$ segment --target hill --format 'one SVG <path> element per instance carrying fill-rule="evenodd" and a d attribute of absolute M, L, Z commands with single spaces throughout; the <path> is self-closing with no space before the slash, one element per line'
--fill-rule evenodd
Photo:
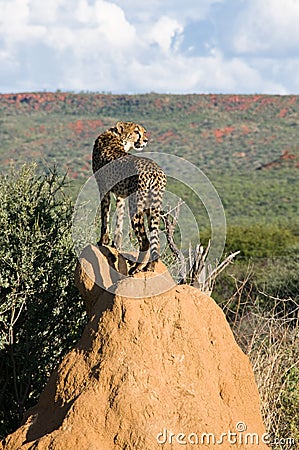
<path fill-rule="evenodd" d="M 299 168 L 298 124 L 299 98 L 295 96 L 273 96 L 257 95 L 253 96 L 227 95 L 160 95 L 156 94 L 136 95 L 80 94 L 62 93 L 0 94 L 1 132 L 1 163 L 6 165 L 10 159 L 18 160 L 39 159 L 47 163 L 55 161 L 63 167 L 70 169 L 73 177 L 90 174 L 90 150 L 94 139 L 98 134 L 117 120 L 130 120 L 142 122 L 150 132 L 152 150 L 172 153 L 186 158 L 208 171 L 215 168 L 222 170 L 251 170 L 276 167 L 285 163 L 293 167 Z"/>
<path fill-rule="evenodd" d="M 0 162 L 3 172 L 13 162 L 21 163 L 33 159 L 39 162 L 41 168 L 50 167 L 55 163 L 61 172 L 68 171 L 71 178 L 77 180 L 77 189 L 91 174 L 90 156 L 93 143 L 97 135 L 120 119 L 141 122 L 149 131 L 151 151 L 170 153 L 185 158 L 202 169 L 215 185 L 225 205 L 227 217 L 231 224 L 238 222 L 269 221 L 284 227 L 286 221 L 297 227 L 298 205 L 296 192 L 299 188 L 298 174 L 299 164 L 299 129 L 298 124 L 299 96 L 237 95 L 161 95 L 157 94 L 135 95 L 118 95 L 83 93 L 79 94 L 57 92 L 53 93 L 38 93 L 8 94 L 0 95 L 0 131 L 1 135 Z"/>

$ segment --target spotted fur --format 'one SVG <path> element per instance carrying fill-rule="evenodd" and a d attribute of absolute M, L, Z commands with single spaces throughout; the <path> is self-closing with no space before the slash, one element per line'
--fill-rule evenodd
<path fill-rule="evenodd" d="M 117 249 L 121 249 L 124 210 L 125 198 L 129 197 L 129 208 L 131 224 L 139 244 L 139 254 L 136 262 L 131 268 L 129 273 L 132 274 L 141 270 L 153 270 L 160 255 L 159 227 L 162 198 L 166 183 L 166 177 L 162 169 L 153 161 L 147 158 L 129 154 L 130 149 L 140 150 L 145 147 L 148 141 L 145 128 L 133 122 L 120 122 L 97 137 L 94 145 L 92 159 L 92 166 L 101 194 L 101 233 L 99 245 L 109 245 L 109 223 L 110 197 L 111 191 L 116 197 L 116 208 L 117 220 L 113 243 Z M 146 214 L 150 236 L 148 240 L 146 232 L 144 219 Z M 150 261 L 144 264 L 148 253 L 150 249 Z"/>

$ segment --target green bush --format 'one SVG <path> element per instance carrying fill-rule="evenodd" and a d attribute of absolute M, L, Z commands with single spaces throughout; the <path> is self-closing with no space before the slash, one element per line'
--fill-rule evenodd
<path fill-rule="evenodd" d="M 299 297 L 299 247 L 293 249 L 291 253 L 279 258 L 271 258 L 269 261 L 258 268 L 256 278 L 256 283 L 260 290 L 272 296 L 286 299 L 288 298 L 292 298 L 298 301 Z"/>
<path fill-rule="evenodd" d="M 229 253 L 238 250 L 241 252 L 239 256 L 247 258 L 263 258 L 280 256 L 286 254 L 291 246 L 295 245 L 297 239 L 291 230 L 273 225 L 264 225 L 256 223 L 248 226 L 229 226 L 227 229 L 227 236 L 226 251 Z"/>
<path fill-rule="evenodd" d="M 83 307 L 77 291 L 73 284 L 73 269 L 76 261 L 71 236 L 72 203 L 64 193 L 66 183 L 65 178 L 59 177 L 55 169 L 47 175 L 37 176 L 35 164 L 26 164 L 18 171 L 14 170 L 8 175 L 0 177 L 0 346 L 0 435 L 4 436 L 18 426 L 24 410 L 36 403 L 38 397 L 49 375 L 63 354 L 72 347 L 80 334 L 84 318 Z"/>

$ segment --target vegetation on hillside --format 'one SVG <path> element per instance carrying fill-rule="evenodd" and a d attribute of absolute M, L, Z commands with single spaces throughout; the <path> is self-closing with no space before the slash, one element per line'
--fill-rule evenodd
<path fill-rule="evenodd" d="M 0 95 L 0 164 L 4 172 L 11 162 L 22 164 L 34 159 L 42 169 L 56 164 L 61 171 L 68 171 L 70 178 L 76 180 L 75 194 L 79 187 L 91 174 L 90 160 L 93 143 L 97 135 L 118 120 L 133 120 L 143 123 L 149 131 L 150 141 L 148 151 L 169 153 L 186 158 L 207 174 L 216 187 L 224 205 L 229 224 L 242 224 L 259 222 L 279 224 L 282 228 L 292 226 L 298 229 L 299 149 L 299 127 L 297 121 L 299 109 L 299 97 L 295 96 L 237 95 L 126 95 L 54 93 L 10 94 Z"/>
<path fill-rule="evenodd" d="M 69 168 L 73 177 L 85 176 L 90 174 L 89 162 L 92 143 L 98 134 L 117 120 L 131 120 L 143 123 L 149 131 L 151 151 L 161 151 L 181 156 L 198 165 L 205 171 L 246 170 L 254 170 L 271 164 L 275 167 L 285 166 L 298 167 L 299 161 L 298 139 L 299 133 L 297 120 L 298 116 L 299 100 L 298 96 L 267 96 L 263 95 L 249 96 L 223 95 L 165 95 L 151 94 L 130 96 L 126 95 L 51 93 L 11 94 L 0 95 L 1 135 L 0 161 L 4 164 L 8 164 L 9 160 L 24 161 L 33 158 L 50 163 L 54 160 L 61 165 L 62 169 Z"/>

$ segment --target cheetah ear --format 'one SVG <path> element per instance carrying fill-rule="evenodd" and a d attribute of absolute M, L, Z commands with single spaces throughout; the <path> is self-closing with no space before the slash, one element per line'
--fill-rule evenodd
<path fill-rule="evenodd" d="M 116 127 L 115 127 L 118 133 L 121 134 L 123 133 L 124 129 L 124 122 L 120 121 L 116 123 Z"/>
<path fill-rule="evenodd" d="M 118 121 L 120 122 L 117 122 L 115 126 L 111 128 L 110 127 L 110 131 L 111 131 L 116 134 L 121 135 L 123 133 L 124 127 L 124 122 Z"/>

